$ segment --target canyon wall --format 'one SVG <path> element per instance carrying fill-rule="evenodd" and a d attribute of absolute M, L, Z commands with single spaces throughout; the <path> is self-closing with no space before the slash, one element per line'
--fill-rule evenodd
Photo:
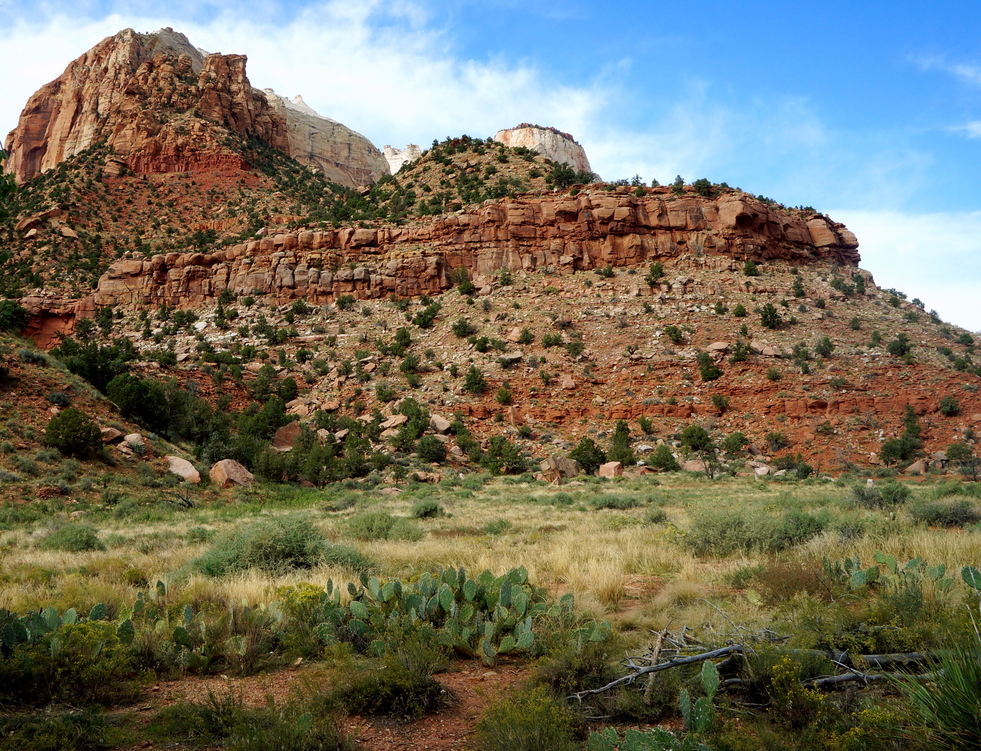
<path fill-rule="evenodd" d="M 240 295 L 271 294 L 281 301 L 303 298 L 315 303 L 331 301 L 343 293 L 364 299 L 437 293 L 450 287 L 450 271 L 465 266 L 473 279 L 485 279 L 497 271 L 546 269 L 562 274 L 606 266 L 640 266 L 656 260 L 709 257 L 725 259 L 734 270 L 745 260 L 782 260 L 799 265 L 823 262 L 858 265 L 857 239 L 845 227 L 817 214 L 806 218 L 763 203 L 742 193 L 730 193 L 713 200 L 691 195 L 676 198 L 653 191 L 641 199 L 624 190 L 616 193 L 600 192 L 572 196 L 503 200 L 405 227 L 322 229 L 273 233 L 210 253 L 171 253 L 150 258 L 125 258 L 115 262 L 100 280 L 95 296 L 96 305 L 195 307 L 210 302 L 227 288 Z"/>

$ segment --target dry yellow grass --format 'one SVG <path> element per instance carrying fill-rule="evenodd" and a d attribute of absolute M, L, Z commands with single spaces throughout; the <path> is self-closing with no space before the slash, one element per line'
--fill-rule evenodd
<path fill-rule="evenodd" d="M 333 541 L 355 546 L 378 564 L 377 575 L 407 577 L 442 567 L 463 567 L 473 575 L 487 568 L 497 574 L 524 565 L 532 582 L 558 592 L 572 592 L 581 606 L 599 616 L 623 619 L 625 627 L 641 630 L 682 623 L 762 623 L 772 615 L 727 584 L 739 570 L 767 563 L 769 555 L 759 552 L 738 552 L 724 558 L 696 557 L 679 536 L 697 515 L 725 508 L 765 513 L 779 518 L 790 509 L 867 518 L 868 533 L 853 539 L 829 530 L 779 556 L 819 567 L 823 556 L 836 560 L 857 555 L 869 566 L 876 551 L 890 552 L 902 561 L 920 556 L 931 564 L 943 563 L 955 574 L 963 565 L 981 563 L 981 538 L 974 533 L 914 527 L 902 509 L 893 520 L 887 512 L 866 512 L 850 508 L 850 489 L 821 483 L 777 485 L 737 479 L 715 484 L 680 474 L 655 483 L 643 478 L 603 484 L 592 483 L 553 488 L 492 483 L 469 494 L 449 487 L 424 488 L 400 497 L 366 492 L 356 507 L 335 514 L 309 507 L 312 522 Z M 6 532 L 0 541 L 3 569 L 0 607 L 21 611 L 46 606 L 84 608 L 103 600 L 119 609 L 133 602 L 141 587 L 165 581 L 175 601 L 231 605 L 272 601 L 282 587 L 305 581 L 324 587 L 329 579 L 343 586 L 356 578 L 352 572 L 324 566 L 277 576 L 255 571 L 219 579 L 176 573 L 215 543 L 188 533 L 202 526 L 217 533 L 249 524 L 254 517 L 228 518 L 220 508 L 200 510 L 162 522 L 134 524 L 115 519 L 96 525 L 112 545 L 107 551 L 68 553 L 37 548 L 49 526 Z M 417 521 L 425 535 L 416 542 L 385 540 L 360 542 L 348 536 L 347 519 L 369 509 L 406 517 L 420 497 L 437 500 L 450 515 Z M 596 510 L 593 501 L 606 496 L 630 496 L 641 499 L 641 506 Z M 668 523 L 646 524 L 651 501 L 667 511 Z M 294 513 L 293 509 L 264 509 L 261 516 Z M 487 534 L 484 529 L 498 522 L 497 534 Z M 549 502 L 561 492 L 561 503 Z"/>

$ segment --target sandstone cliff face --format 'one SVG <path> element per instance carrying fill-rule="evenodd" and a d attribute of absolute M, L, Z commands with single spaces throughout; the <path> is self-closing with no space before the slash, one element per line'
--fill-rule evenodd
<path fill-rule="evenodd" d="M 94 301 L 99 305 L 194 307 L 209 302 L 226 289 L 245 295 L 260 290 L 284 301 L 301 297 L 320 304 L 347 293 L 364 299 L 439 293 L 450 286 L 450 271 L 463 265 L 478 280 L 501 269 L 520 270 L 551 268 L 560 274 L 606 266 L 638 266 L 657 260 L 698 265 L 711 260 L 735 271 L 745 259 L 764 260 L 783 259 L 799 265 L 822 262 L 857 265 L 859 258 L 854 234 L 819 215 L 809 221 L 736 192 L 713 200 L 691 195 L 673 199 L 657 192 L 638 199 L 625 190 L 621 192 L 499 201 L 409 227 L 299 231 L 270 235 L 211 253 L 172 253 L 145 259 L 126 259 L 115 262 L 100 280 Z"/>
<path fill-rule="evenodd" d="M 392 175 L 396 174 L 402 166 L 422 157 L 422 152 L 419 146 L 414 144 L 409 144 L 403 149 L 394 148 L 389 145 L 384 145 L 383 154 L 389 166 L 389 170 Z"/>
<path fill-rule="evenodd" d="M 334 121 L 321 117 L 300 101 L 288 102 L 271 93 L 269 99 L 248 82 L 245 55 L 208 55 L 192 46 L 185 36 L 167 28 L 147 35 L 128 29 L 105 39 L 71 64 L 61 76 L 34 93 L 22 113 L 17 126 L 6 138 L 7 169 L 21 184 L 100 141 L 106 141 L 119 158 L 108 165 L 109 174 L 117 173 L 125 166 L 138 173 L 170 172 L 219 167 L 248 168 L 242 158 L 227 144 L 227 129 L 244 137 L 257 137 L 309 166 L 321 169 L 331 180 L 350 187 L 372 183 L 389 171 L 384 157 L 367 139 Z"/>
<path fill-rule="evenodd" d="M 561 132 L 553 128 L 548 128 L 535 125 L 522 124 L 514 128 L 502 130 L 495 135 L 494 140 L 513 148 L 522 147 L 531 149 L 545 157 L 559 163 L 566 163 L 577 171 L 592 171 L 584 149 L 569 134 Z"/>
<path fill-rule="evenodd" d="M 389 166 L 384 156 L 367 138 L 336 121 L 319 115 L 298 96 L 291 100 L 279 96 L 271 89 L 266 88 L 264 93 L 274 112 L 285 120 L 287 129 L 287 153 L 302 164 L 319 169 L 333 182 L 352 187 L 372 184 L 384 175 L 389 174 Z"/>
<path fill-rule="evenodd" d="M 7 136 L 8 168 L 20 184 L 104 139 L 137 172 L 186 170 L 203 163 L 235 158 L 219 145 L 218 125 L 244 135 L 259 136 L 278 148 L 286 148 L 285 125 L 272 111 L 261 94 L 253 91 L 245 73 L 246 57 L 239 55 L 205 55 L 180 34 L 168 29 L 142 35 L 128 29 L 105 39 L 72 63 L 60 77 L 41 88 L 29 99 L 16 128 Z"/>

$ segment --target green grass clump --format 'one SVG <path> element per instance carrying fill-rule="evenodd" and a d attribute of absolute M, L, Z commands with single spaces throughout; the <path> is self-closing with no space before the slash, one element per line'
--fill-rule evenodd
<path fill-rule="evenodd" d="M 42 714 L 12 714 L 0 715 L 0 737 L 4 738 L 5 747 L 22 751 L 102 751 L 108 748 L 128 746 L 132 739 L 127 739 L 126 734 L 119 726 L 120 718 L 108 716 L 98 710 L 87 710 L 82 712 L 75 711 L 55 712 L 46 711 Z"/>
<path fill-rule="evenodd" d="M 210 550 L 190 563 L 189 567 L 209 576 L 222 576 L 254 567 L 275 574 L 297 569 L 308 569 L 318 565 L 333 565 L 356 571 L 366 571 L 374 565 L 358 551 L 349 547 L 331 544 L 316 528 L 308 516 L 292 516 L 283 518 L 262 520 L 218 537 Z"/>
<path fill-rule="evenodd" d="M 564 751 L 576 748 L 573 738 L 573 730 L 570 713 L 543 685 L 531 690 L 497 702 L 488 709 L 477 725 L 476 746 L 479 751 Z"/>
<path fill-rule="evenodd" d="M 779 519 L 761 511 L 730 509 L 718 510 L 704 510 L 693 515 L 691 527 L 684 535 L 683 542 L 696 554 L 701 556 L 710 555 L 725 557 L 738 552 L 778 552 L 803 543 L 820 533 L 831 524 L 826 514 L 816 515 L 791 510 Z"/>
<path fill-rule="evenodd" d="M 348 530 L 351 535 L 358 539 L 366 541 L 377 540 L 395 540 L 416 541 L 422 538 L 424 533 L 416 524 L 407 519 L 393 516 L 385 512 L 366 512 L 352 517 L 348 522 Z"/>
<path fill-rule="evenodd" d="M 354 745 L 347 739 L 334 716 L 317 712 L 308 712 L 301 702 L 293 701 L 277 708 L 270 699 L 266 706 L 253 708 L 244 706 L 242 699 L 230 692 L 222 697 L 210 692 L 208 700 L 200 703 L 181 703 L 162 710 L 149 730 L 151 735 L 180 745 L 189 744 L 194 748 L 220 748 L 226 751 L 256 751 L 275 748 L 279 751 L 353 751 Z"/>
<path fill-rule="evenodd" d="M 411 513 L 412 517 L 417 519 L 426 518 L 435 518 L 445 516 L 446 513 L 442 506 L 435 500 L 422 500 L 412 506 Z"/>
<path fill-rule="evenodd" d="M 981 665 L 976 648 L 968 650 L 959 649 L 944 655 L 932 681 L 920 680 L 913 678 L 900 682 L 903 692 L 922 722 L 926 726 L 929 748 L 942 749 L 981 749 L 981 725 L 978 721 L 981 690 Z"/>
<path fill-rule="evenodd" d="M 105 550 L 105 546 L 99 541 L 97 531 L 88 525 L 78 524 L 67 524 L 55 530 L 42 541 L 40 546 L 44 549 L 57 550 L 68 552 L 101 551 Z"/>
<path fill-rule="evenodd" d="M 590 504 L 597 509 L 626 510 L 639 507 L 644 505 L 641 500 L 633 496 L 609 495 L 602 495 L 590 500 Z"/>
<path fill-rule="evenodd" d="M 953 498 L 941 500 L 924 502 L 916 504 L 911 508 L 910 513 L 914 520 L 925 523 L 929 526 L 949 528 L 956 528 L 978 523 L 981 519 L 981 514 L 976 504 L 970 500 Z"/>

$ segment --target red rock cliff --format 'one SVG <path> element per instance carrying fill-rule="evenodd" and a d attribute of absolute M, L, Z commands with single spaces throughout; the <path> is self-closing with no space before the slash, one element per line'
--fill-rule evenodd
<path fill-rule="evenodd" d="M 678 198 L 653 193 L 639 199 L 628 193 L 597 193 L 494 202 L 408 227 L 322 229 L 273 234 L 212 253 L 171 253 L 146 259 L 125 259 L 115 262 L 100 280 L 95 297 L 96 304 L 196 306 L 210 301 L 226 288 L 240 294 L 271 293 L 282 301 L 301 297 L 320 303 L 348 293 L 364 299 L 437 293 L 450 285 L 449 271 L 463 265 L 474 277 L 485 277 L 500 269 L 552 269 L 560 274 L 606 266 L 637 266 L 657 260 L 720 264 L 734 268 L 745 260 L 783 260 L 801 265 L 824 262 L 858 265 L 857 239 L 845 227 L 817 214 L 807 220 L 794 213 L 768 206 L 744 194 L 731 193 L 712 200 L 691 195 Z"/>
<path fill-rule="evenodd" d="M 168 171 L 189 169 L 197 159 L 207 160 L 228 150 L 219 147 L 218 131 L 224 127 L 243 135 L 259 136 L 280 149 L 285 146 L 285 122 L 273 113 L 261 92 L 254 92 L 245 74 L 245 56 L 203 55 L 182 35 L 166 29 L 150 34 L 139 34 L 129 29 L 107 38 L 70 64 L 62 75 L 36 92 L 25 106 L 16 128 L 8 135 L 6 146 L 9 156 L 6 168 L 21 183 L 103 139 L 136 171 Z"/>

